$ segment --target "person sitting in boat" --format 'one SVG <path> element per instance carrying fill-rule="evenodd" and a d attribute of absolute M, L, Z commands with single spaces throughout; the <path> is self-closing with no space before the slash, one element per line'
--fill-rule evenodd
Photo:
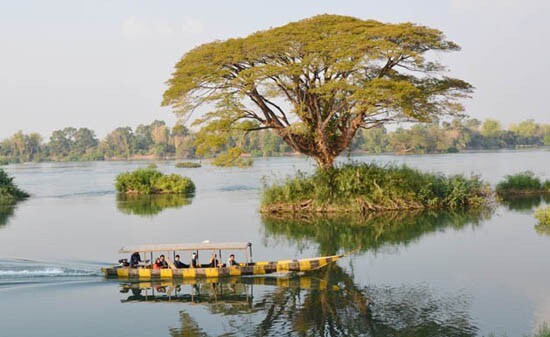
<path fill-rule="evenodd" d="M 169 268 L 167 261 L 166 262 L 165 257 L 164 255 L 160 255 L 159 260 L 160 258 L 160 268 Z"/>
<path fill-rule="evenodd" d="M 153 269 L 161 269 L 161 265 L 160 258 L 158 258 L 155 261 L 154 265 L 153 263 Z"/>
<path fill-rule="evenodd" d="M 217 254 L 213 253 L 209 263 L 209 267 L 218 267 L 219 265 L 219 260 L 217 258 Z"/>
<path fill-rule="evenodd" d="M 197 252 L 193 252 L 192 255 L 191 260 L 191 264 L 192 268 L 197 268 L 199 267 L 198 260 L 198 254 Z"/>
<path fill-rule="evenodd" d="M 131 255 L 130 260 L 130 267 L 134 267 L 134 268 L 138 267 L 139 263 L 141 262 L 141 258 L 139 252 L 135 252 Z"/>
<path fill-rule="evenodd" d="M 236 266 L 240 264 L 235 260 L 235 255 L 233 254 L 232 253 L 229 257 L 229 258 L 226 265 L 229 267 L 230 266 Z"/>
<path fill-rule="evenodd" d="M 174 261 L 174 263 L 175 267 L 179 269 L 184 268 L 189 268 L 189 265 L 185 264 L 186 263 L 181 262 L 180 257 L 179 255 L 176 255 Z"/>

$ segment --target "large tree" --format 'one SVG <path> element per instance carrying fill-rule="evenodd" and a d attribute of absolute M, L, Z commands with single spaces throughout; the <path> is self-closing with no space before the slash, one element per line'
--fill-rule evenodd
<path fill-rule="evenodd" d="M 446 39 L 441 31 L 412 23 L 392 24 L 335 15 L 321 15 L 239 38 L 217 41 L 201 45 L 186 53 L 177 64 L 162 101 L 163 106 L 171 106 L 182 118 L 190 118 L 200 105 L 213 109 L 194 117 L 196 123 L 219 139 L 219 135 L 240 130 L 245 132 L 263 129 L 273 129 L 294 150 L 314 158 L 322 169 L 332 167 L 335 158 L 349 146 L 359 128 L 367 129 L 391 122 L 426 122 L 435 117 L 458 114 L 462 109 L 459 99 L 469 94 L 473 87 L 465 81 L 444 76 L 445 67 L 433 59 L 433 52 L 458 51 L 460 46 Z"/>

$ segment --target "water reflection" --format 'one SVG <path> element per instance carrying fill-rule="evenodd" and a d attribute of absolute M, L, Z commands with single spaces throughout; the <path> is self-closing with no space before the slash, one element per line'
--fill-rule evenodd
<path fill-rule="evenodd" d="M 535 208 L 540 206 L 545 203 L 550 203 L 550 194 L 546 194 L 542 195 L 534 195 L 536 196 L 528 195 L 511 197 L 507 197 L 500 200 L 501 204 L 505 205 L 509 210 L 514 211 L 519 211 L 517 212 L 525 211 L 529 212 Z"/>
<path fill-rule="evenodd" d="M 493 211 L 489 209 L 477 209 L 473 210 L 448 212 L 442 211 L 404 212 L 388 212 L 373 214 L 365 216 L 345 216 L 326 218 L 321 217 L 301 218 L 278 217 L 270 215 L 262 216 L 264 235 L 267 239 L 290 241 L 302 246 L 311 241 L 319 244 L 319 254 L 324 255 L 331 255 L 341 251 L 359 251 L 376 250 L 386 245 L 407 245 L 428 233 L 444 230 L 448 228 L 461 229 L 467 226 L 477 226 L 481 221 L 489 218 Z"/>
<path fill-rule="evenodd" d="M 182 195 L 174 194 L 139 195 L 129 195 L 121 193 L 122 194 L 117 194 L 116 200 L 118 210 L 126 214 L 144 216 L 153 216 L 158 214 L 168 208 L 179 208 L 191 204 L 191 199 Z"/>
<path fill-rule="evenodd" d="M 189 305 L 203 304 L 208 308 L 207 317 L 197 317 L 197 311 L 192 314 L 184 309 L 179 314 L 181 326 L 169 329 L 170 336 L 206 336 L 220 334 L 212 330 L 214 326 L 219 327 L 224 321 L 224 335 L 277 336 L 281 335 L 302 336 L 475 336 L 478 331 L 469 314 L 469 298 L 461 294 L 454 296 L 440 296 L 427 286 L 375 287 L 360 288 L 346 271 L 334 264 L 329 270 L 309 276 L 296 276 L 288 278 L 245 278 L 196 281 L 174 281 L 150 283 L 128 283 L 121 286 L 122 292 L 131 294 L 121 302 L 185 302 Z M 206 321 L 216 321 L 214 325 L 197 323 Z"/>
<path fill-rule="evenodd" d="M 4 226 L 8 223 L 9 218 L 14 215 L 15 206 L 4 206 L 0 205 L 0 228 Z"/>

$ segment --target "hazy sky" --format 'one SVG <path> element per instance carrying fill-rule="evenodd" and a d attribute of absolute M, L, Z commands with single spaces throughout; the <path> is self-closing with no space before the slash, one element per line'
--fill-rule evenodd
<path fill-rule="evenodd" d="M 341 14 L 389 22 L 414 22 L 440 29 L 463 48 L 460 52 L 444 55 L 439 58 L 451 68 L 451 75 L 467 80 L 477 88 L 473 98 L 466 103 L 467 111 L 471 116 L 482 119 L 490 117 L 503 121 L 505 125 L 529 118 L 542 122 L 550 122 L 550 111 L 546 105 L 550 78 L 549 44 L 550 26 L 550 0 L 451 0 L 415 1 L 408 0 L 378 1 L 237 1 L 136 1 L 76 1 L 14 1 L 0 0 L 0 139 L 19 131 L 37 131 L 47 138 L 52 130 L 69 126 L 93 128 L 100 137 L 118 126 L 133 126 L 160 118 L 173 125 L 175 118 L 169 109 L 160 108 L 161 97 L 176 61 L 188 50 L 196 45 L 218 39 L 246 35 L 253 32 L 322 13 Z"/>

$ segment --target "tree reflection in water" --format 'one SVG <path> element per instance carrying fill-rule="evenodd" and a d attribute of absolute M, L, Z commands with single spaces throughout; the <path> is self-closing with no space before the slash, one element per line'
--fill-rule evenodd
<path fill-rule="evenodd" d="M 316 279 L 316 283 L 298 281 L 299 286 L 264 286 L 260 296 L 255 296 L 253 303 L 246 311 L 234 310 L 222 301 L 206 302 L 211 316 L 207 320 L 219 326 L 223 320 L 220 315 L 229 320 L 229 324 L 224 325 L 224 335 L 275 336 L 283 335 L 294 336 L 434 336 L 475 336 L 478 331 L 469 314 L 469 298 L 465 296 L 438 296 L 428 286 L 406 287 L 369 287 L 361 288 L 354 284 L 352 277 L 337 265 L 332 265 L 330 269 L 312 276 L 304 276 L 294 278 L 307 280 Z M 184 311 L 180 311 L 181 327 L 170 329 L 170 336 L 206 336 L 210 334 L 210 326 L 200 326 L 194 318 Z M 304 284 L 317 285 L 309 287 Z"/>
<path fill-rule="evenodd" d="M 127 194 L 119 193 L 116 198 L 118 210 L 126 214 L 130 214 L 142 216 L 153 216 L 158 214 L 168 208 L 179 208 L 191 204 L 191 199 L 179 194 L 161 194 L 145 195 Z"/>
<path fill-rule="evenodd" d="M 4 226 L 8 223 L 9 218 L 14 215 L 15 206 L 4 206 L 0 205 L 0 228 Z"/>
<path fill-rule="evenodd" d="M 545 203 L 547 204 L 550 203 L 550 194 L 545 194 L 541 195 L 524 195 L 509 197 L 502 198 L 499 203 L 503 204 L 508 209 L 512 211 L 517 211 L 519 212 L 524 211 L 530 213 L 534 209 L 540 206 Z"/>
<path fill-rule="evenodd" d="M 319 244 L 319 254 L 324 255 L 331 255 L 341 251 L 359 251 L 376 250 L 384 246 L 393 245 L 407 245 L 428 233 L 445 230 L 449 228 L 461 229 L 467 226 L 476 226 L 483 220 L 491 217 L 492 209 L 474 209 L 473 210 L 449 212 L 443 211 L 403 212 L 388 212 L 373 214 L 365 216 L 352 216 L 297 218 L 279 217 L 268 215 L 262 217 L 265 239 L 283 240 L 296 243 L 300 248 L 312 241 Z"/>

